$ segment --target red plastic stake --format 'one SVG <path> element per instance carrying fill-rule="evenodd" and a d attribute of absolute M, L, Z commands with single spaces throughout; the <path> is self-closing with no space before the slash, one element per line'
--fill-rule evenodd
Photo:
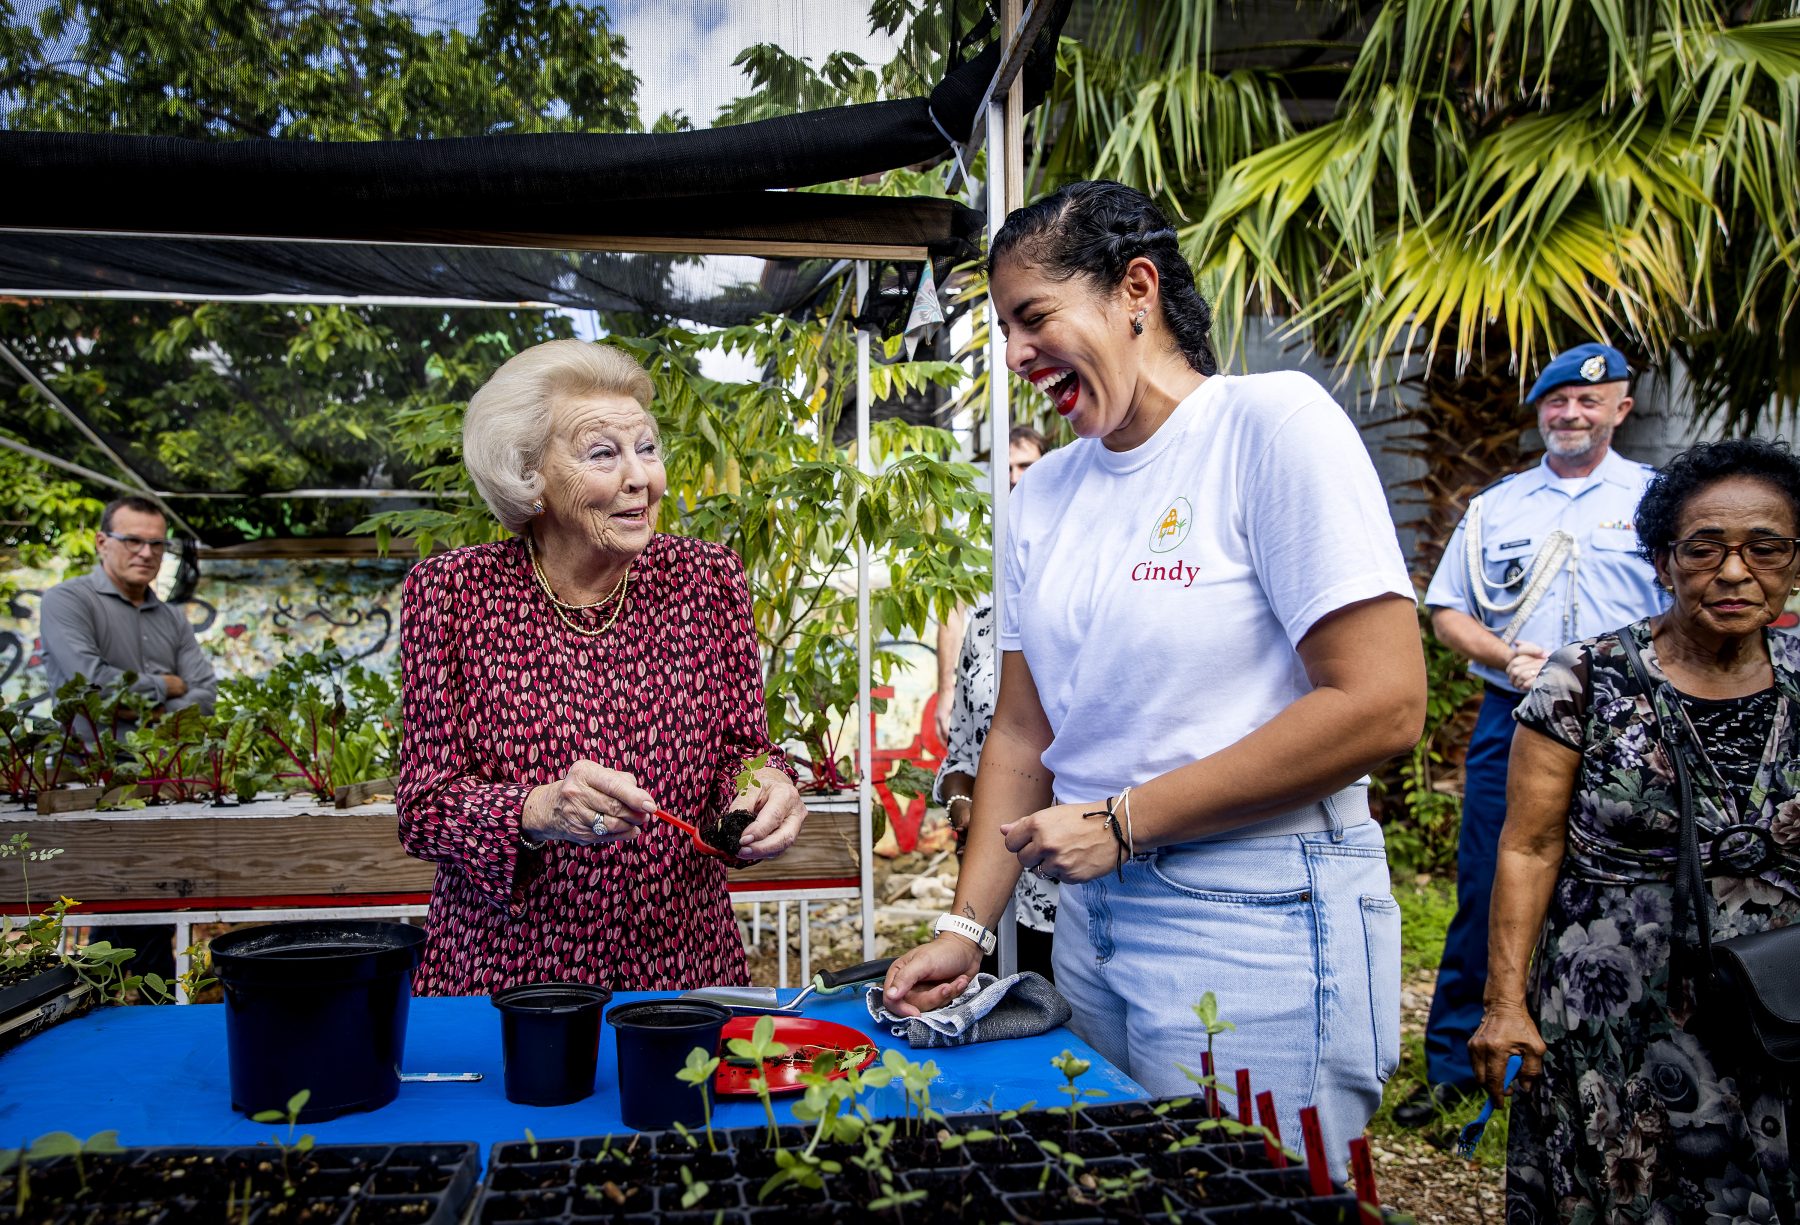
<path fill-rule="evenodd" d="M 1264 1091 L 1256 1096 L 1257 1107 L 1263 1126 L 1268 1133 L 1264 1140 L 1266 1152 L 1273 1168 L 1281 1169 L 1288 1167 L 1288 1161 L 1281 1143 L 1278 1121 L 1271 1091 Z"/>
<path fill-rule="evenodd" d="M 1220 1105 L 1215 1076 L 1215 1067 L 1211 1052 L 1203 1052 L 1201 1056 L 1203 1074 L 1206 1079 L 1204 1090 L 1204 1099 L 1209 1118 L 1216 1119 L 1220 1117 Z"/>
<path fill-rule="evenodd" d="M 1359 1136 L 1349 1142 L 1350 1163 L 1358 1202 L 1365 1210 L 1363 1215 L 1379 1219 L 1381 1204 L 1374 1177 L 1370 1147 L 1366 1136 Z"/>
<path fill-rule="evenodd" d="M 1249 1126 L 1254 1124 L 1252 1088 L 1249 1069 L 1241 1068 L 1236 1071 L 1238 1117 L 1241 1124 Z"/>
<path fill-rule="evenodd" d="M 1309 1105 L 1300 1110 L 1299 1115 L 1303 1136 L 1307 1167 L 1313 1196 L 1326 1197 L 1332 1193 L 1325 1143 L 1317 1108 Z"/>

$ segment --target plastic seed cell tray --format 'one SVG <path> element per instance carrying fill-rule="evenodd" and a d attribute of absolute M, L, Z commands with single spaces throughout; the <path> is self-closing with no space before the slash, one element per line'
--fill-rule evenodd
<path fill-rule="evenodd" d="M 816 1153 L 843 1166 L 817 1190 L 787 1184 L 764 1198 L 761 1189 L 778 1167 L 762 1126 L 714 1132 L 718 1153 L 709 1152 L 705 1133 L 636 1133 L 575 1139 L 503 1142 L 492 1149 L 488 1179 L 471 1220 L 476 1225 L 516 1222 L 623 1222 L 664 1225 L 791 1225 L 839 1221 L 1091 1222 L 1187 1222 L 1191 1225 L 1361 1225 L 1357 1202 L 1339 1188 L 1329 1197 L 1314 1197 L 1304 1168 L 1273 1169 L 1262 1139 L 1234 1133 L 1208 1119 L 1203 1103 L 1178 1100 L 1174 1103 L 1124 1103 L 1084 1108 L 1072 1131 L 1067 1116 L 1039 1111 L 1010 1118 L 967 1114 L 896 1137 L 886 1156 L 896 1190 L 919 1197 L 896 1210 L 868 1208 L 882 1193 L 873 1177 L 850 1162 L 862 1148 L 820 1145 Z M 796 1152 L 810 1143 L 810 1130 L 789 1126 L 780 1130 L 780 1146 Z M 945 1150 L 938 1142 L 939 1131 L 995 1133 Z M 1057 1158 L 1040 1141 L 1081 1157 L 1079 1166 Z"/>
<path fill-rule="evenodd" d="M 0 1222 L 9 1225 L 112 1225 L 188 1225 L 250 1222 L 260 1225 L 456 1225 L 476 1189 L 479 1174 L 478 1147 L 472 1143 L 423 1143 L 394 1145 L 317 1146 L 308 1152 L 283 1153 L 272 1145 L 242 1147 L 178 1146 L 140 1148 L 83 1157 L 79 1167 L 70 1156 L 30 1162 L 22 1209 L 17 1167 L 0 1177 Z"/>

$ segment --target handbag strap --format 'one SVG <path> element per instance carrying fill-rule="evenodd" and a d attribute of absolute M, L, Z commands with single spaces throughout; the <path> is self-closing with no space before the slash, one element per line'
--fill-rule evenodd
<path fill-rule="evenodd" d="M 1617 636 L 1633 672 L 1649 697 L 1653 719 L 1675 772 L 1679 823 L 1677 868 L 1672 909 L 1678 923 L 1685 919 L 1691 930 L 1682 941 L 1698 956 L 1698 968 L 1709 978 L 1713 969 L 1709 921 L 1705 908 L 1706 887 L 1698 847 L 1694 791 L 1683 742 L 1685 726 L 1662 715 L 1662 701 L 1675 701 L 1671 685 L 1653 682 L 1639 650 L 1631 627 L 1626 627 Z"/>

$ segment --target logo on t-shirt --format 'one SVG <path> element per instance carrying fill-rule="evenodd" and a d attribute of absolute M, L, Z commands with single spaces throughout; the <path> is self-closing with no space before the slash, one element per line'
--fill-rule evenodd
<path fill-rule="evenodd" d="M 1150 530 L 1149 549 L 1156 553 L 1168 552 L 1180 546 L 1186 538 L 1192 526 L 1192 508 L 1187 499 L 1178 496 L 1158 518 Z"/>

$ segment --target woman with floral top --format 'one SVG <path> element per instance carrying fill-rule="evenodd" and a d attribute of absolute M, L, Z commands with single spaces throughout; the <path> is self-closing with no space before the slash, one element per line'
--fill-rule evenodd
<path fill-rule="evenodd" d="M 1508 1221 L 1796 1223 L 1797 1185 L 1786 1138 L 1796 1090 L 1740 1049 L 1710 1042 L 1702 1025 L 1707 1002 L 1671 954 L 1680 816 L 1671 751 L 1683 751 L 1693 783 L 1702 867 L 1711 893 L 1701 895 L 1715 940 L 1800 921 L 1800 642 L 1770 628 L 1800 575 L 1800 462 L 1781 444 L 1746 438 L 1699 446 L 1679 456 L 1649 486 L 1635 518 L 1641 546 L 1674 598 L 1671 611 L 1554 653 L 1518 711 L 1490 926 L 1490 966 L 1484 1023 L 1469 1044 L 1478 1077 L 1497 1096 L 1509 1055 L 1522 1055 L 1511 1123 L 1507 1186 Z M 1672 750 L 1658 731 L 1663 726 L 1692 726 L 1688 746 Z M 1638 681 L 1626 644 L 1635 644 L 1653 688 Z"/>
<path fill-rule="evenodd" d="M 807 815 L 783 755 L 769 740 L 750 597 L 740 559 L 721 546 L 656 531 L 658 509 L 667 485 L 649 375 L 622 349 L 563 338 L 530 348 L 509 359 L 470 400 L 464 426 L 464 462 L 480 494 L 512 538 L 453 550 L 418 564 L 405 583 L 401 630 L 405 730 L 397 798 L 400 843 L 411 855 L 438 863 L 416 994 L 479 995 L 522 983 L 565 980 L 634 991 L 747 983 L 747 964 L 720 861 L 700 854 L 687 834 L 651 816 L 658 807 L 693 819 L 735 808 L 753 813 L 736 852 L 742 860 L 772 859 L 792 846 Z"/>

